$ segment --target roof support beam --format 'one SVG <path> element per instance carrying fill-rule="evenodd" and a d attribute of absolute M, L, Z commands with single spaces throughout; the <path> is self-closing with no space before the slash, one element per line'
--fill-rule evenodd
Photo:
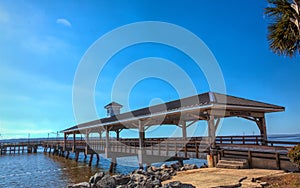
<path fill-rule="evenodd" d="M 198 121 L 199 120 L 195 120 L 193 121 L 186 126 L 188 128 L 189 127 Z"/>
<path fill-rule="evenodd" d="M 209 118 L 207 118 L 205 114 L 205 116 L 201 116 L 193 114 L 189 114 L 191 117 L 196 118 L 199 120 L 206 120 Z"/>
<path fill-rule="evenodd" d="M 267 137 L 266 122 L 265 117 L 258 118 L 258 121 L 256 122 L 258 127 L 259 128 L 262 139 L 262 145 L 267 145 Z"/>
<path fill-rule="evenodd" d="M 105 151 L 107 157 L 109 154 L 109 132 L 110 130 L 108 126 L 106 126 L 106 132 L 105 130 L 106 135 L 105 142 Z"/>
<path fill-rule="evenodd" d="M 143 160 L 144 148 L 145 132 L 144 126 L 142 121 L 140 119 L 139 121 L 139 145 L 138 156 L 139 166 L 142 167 L 143 167 Z"/>
<path fill-rule="evenodd" d="M 72 151 L 75 152 L 76 148 L 76 135 L 74 131 L 73 134 L 73 146 Z"/>
<path fill-rule="evenodd" d="M 181 121 L 180 124 L 181 124 L 182 132 L 182 136 L 183 140 L 187 140 L 187 128 L 186 121 Z"/>
<path fill-rule="evenodd" d="M 209 140 L 211 147 L 212 148 L 214 149 L 215 147 L 215 137 L 216 127 L 214 116 L 210 116 L 209 120 L 207 121 L 208 123 L 208 135 L 210 142 Z"/>

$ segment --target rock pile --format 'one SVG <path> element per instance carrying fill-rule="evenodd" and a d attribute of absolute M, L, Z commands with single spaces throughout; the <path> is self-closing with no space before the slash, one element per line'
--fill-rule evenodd
<path fill-rule="evenodd" d="M 181 167 L 179 163 L 175 163 L 170 166 L 164 164 L 160 167 L 151 166 L 146 170 L 138 169 L 126 175 L 114 175 L 112 176 L 103 172 L 99 172 L 90 178 L 89 182 L 84 182 L 72 185 L 67 188 L 162 188 L 160 187 L 167 188 L 194 188 L 194 186 L 189 184 L 184 184 L 177 181 L 171 182 L 162 186 L 162 182 L 171 179 L 172 176 L 175 176 L 177 171 L 189 170 L 199 168 L 195 165 L 186 164 Z M 201 168 L 207 167 L 205 164 Z"/>

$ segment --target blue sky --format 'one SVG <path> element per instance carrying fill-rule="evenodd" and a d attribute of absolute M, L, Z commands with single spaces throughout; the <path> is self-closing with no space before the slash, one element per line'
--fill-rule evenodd
<path fill-rule="evenodd" d="M 281 113 L 267 114 L 268 133 L 299 133 L 300 79 L 300 57 L 289 58 L 277 56 L 270 51 L 266 37 L 268 20 L 263 15 L 264 9 L 267 5 L 267 1 L 258 1 L 242 2 L 237 0 L 221 1 L 158 1 L 26 1 L 3 0 L 0 3 L 0 130 L 1 138 L 27 137 L 28 133 L 33 137 L 46 137 L 48 133 L 64 129 L 75 124 L 75 120 L 72 107 L 72 90 L 75 73 L 82 57 L 91 45 L 100 37 L 114 29 L 123 25 L 141 21 L 160 21 L 172 23 L 185 28 L 201 38 L 212 52 L 217 60 L 222 71 L 228 94 L 285 106 L 287 111 Z M 170 60 L 187 72 L 195 86 L 199 94 L 210 90 L 204 75 L 185 54 L 173 48 L 163 45 L 146 43 L 129 47 L 119 52 L 106 64 L 97 81 L 95 94 L 96 106 L 99 117 L 106 116 L 103 106 L 111 101 L 112 84 L 121 71 L 132 62 L 142 58 L 151 57 L 158 57 Z M 130 105 L 124 107 L 123 111 L 139 108 L 165 101 L 175 100 L 179 96 L 172 84 L 157 78 L 147 78 L 137 83 L 130 93 L 119 93 L 117 102 Z M 249 134 L 258 133 L 257 127 L 251 122 L 239 119 L 229 119 L 224 121 L 219 134 Z M 150 131 L 148 135 L 155 135 L 166 136 L 166 130 L 162 128 L 157 128 Z M 201 122 L 198 127 L 192 127 L 189 131 L 190 135 L 195 129 L 197 134 L 202 134 L 206 126 Z M 186 97 L 190 93 L 187 87 Z M 169 127 L 168 130 L 177 131 Z"/>

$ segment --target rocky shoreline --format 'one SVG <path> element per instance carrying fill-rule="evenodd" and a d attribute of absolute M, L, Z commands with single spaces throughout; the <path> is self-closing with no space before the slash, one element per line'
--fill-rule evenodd
<path fill-rule="evenodd" d="M 160 167 L 151 166 L 146 169 L 148 170 L 138 169 L 126 175 L 110 175 L 103 172 L 99 172 L 90 178 L 89 182 L 83 182 L 76 184 L 68 186 L 68 188 L 194 188 L 196 187 L 190 184 L 185 184 L 178 181 L 169 182 L 168 184 L 162 185 L 162 182 L 170 179 L 177 174 L 177 171 L 184 171 L 198 168 L 195 164 L 186 164 L 183 166 L 180 165 L 180 163 L 174 163 L 169 166 L 164 164 Z M 199 168 L 206 168 L 207 168 L 207 164 L 205 164 Z"/>

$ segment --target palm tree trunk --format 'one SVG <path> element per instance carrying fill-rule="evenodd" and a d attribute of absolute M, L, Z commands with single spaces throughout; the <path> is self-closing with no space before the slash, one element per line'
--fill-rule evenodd
<path fill-rule="evenodd" d="M 292 2 L 291 6 L 295 11 L 294 18 L 291 18 L 291 21 L 297 26 L 299 38 L 300 36 L 300 0 L 293 0 L 293 4 Z"/>

